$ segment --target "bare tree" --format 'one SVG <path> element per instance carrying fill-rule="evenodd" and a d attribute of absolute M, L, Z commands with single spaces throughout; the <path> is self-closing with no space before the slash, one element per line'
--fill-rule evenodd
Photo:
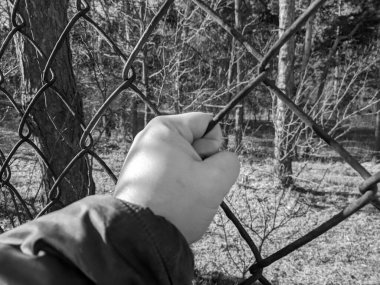
<path fill-rule="evenodd" d="M 244 100 L 242 100 L 240 106 L 237 107 L 235 113 L 235 145 L 237 149 L 241 145 L 243 133 L 244 110 Z M 236 57 L 236 83 L 237 85 L 236 92 L 239 92 L 240 87 L 243 77 L 242 69 L 243 65 L 242 64 L 241 52 L 237 48 Z M 235 10 L 234 8 L 235 14 L 235 28 L 239 31 L 241 31 L 242 27 L 241 4 L 241 0 L 235 0 Z"/>
<path fill-rule="evenodd" d="M 380 159 L 380 103 L 379 101 L 376 105 L 376 114 L 375 135 L 375 147 L 374 149 L 375 153 L 373 159 L 375 161 L 379 161 Z M 376 69 L 377 75 L 377 99 L 380 100 L 380 68 L 378 64 Z M 377 49 L 377 57 L 380 57 L 380 31 L 380 27 L 378 27 L 377 38 L 377 43 L 376 41 Z"/>
<path fill-rule="evenodd" d="M 300 72 L 301 77 L 305 77 L 307 68 L 310 58 L 312 49 L 313 29 L 313 21 L 315 16 L 313 14 L 308 20 L 305 25 L 305 30 L 304 47 L 302 60 L 301 69 L 301 74 Z M 309 6 L 311 1 L 312 0 L 308 0 L 307 2 L 307 6 Z"/>
<path fill-rule="evenodd" d="M 41 165 L 43 176 L 43 184 L 46 191 L 50 189 L 54 182 L 52 171 L 58 176 L 72 159 L 80 151 L 79 142 L 82 133 L 81 122 L 83 117 L 82 100 L 77 91 L 75 79 L 72 67 L 72 60 L 68 38 L 58 52 L 52 65 L 57 79 L 53 85 L 57 92 L 50 88 L 46 90 L 34 105 L 29 116 L 31 129 L 37 144 L 50 165 L 50 170 L 41 160 Z M 43 0 L 27 0 L 21 2 L 19 12 L 25 19 L 26 25 L 24 29 L 25 33 L 37 43 L 45 55 L 49 55 L 68 21 L 67 18 L 68 0 L 57 1 Z M 23 36 L 19 35 L 16 39 L 17 55 L 19 60 L 22 77 L 21 86 L 24 110 L 26 108 L 43 84 L 42 75 L 47 59 L 36 51 L 35 47 Z M 61 192 L 60 200 L 66 205 L 94 192 L 91 174 L 91 170 L 84 157 L 76 161 L 72 168 L 59 185 Z M 66 101 L 75 113 L 75 118 L 59 97 L 57 91 Z"/>
<path fill-rule="evenodd" d="M 288 134 L 292 124 L 288 124 L 289 118 L 289 112 L 284 103 L 276 98 L 274 104 L 275 111 L 273 112 L 274 116 L 275 137 L 274 142 L 275 168 L 275 172 L 276 176 L 283 186 L 291 183 L 292 167 L 292 155 L 290 150 L 292 141 L 290 136 Z M 278 58 L 278 72 L 277 81 L 278 87 L 288 94 L 292 99 L 295 93 L 294 86 L 294 37 L 292 37 L 280 50 Z M 291 25 L 294 20 L 295 4 L 295 0 L 279 0 L 279 38 L 283 34 L 287 27 Z"/>

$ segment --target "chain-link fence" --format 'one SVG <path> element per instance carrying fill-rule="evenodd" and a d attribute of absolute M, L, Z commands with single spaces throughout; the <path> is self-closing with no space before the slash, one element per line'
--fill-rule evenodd
<path fill-rule="evenodd" d="M 76 0 L 76 6 L 77 10 L 56 42 L 53 50 L 48 56 L 44 54 L 38 42 L 34 41 L 24 30 L 25 20 L 19 11 L 22 0 L 14 0 L 11 20 L 13 27 L 3 42 L 0 48 L 0 60 L 4 55 L 5 51 L 16 36 L 23 37 L 32 44 L 36 52 L 46 60 L 42 75 L 43 85 L 35 93 L 25 109 L 20 107 L 8 90 L 4 88 L 5 77 L 0 69 L 0 91 L 5 95 L 21 117 L 18 133 L 20 139 L 6 156 L 0 148 L 0 186 L 2 190 L 10 192 L 16 211 L 20 206 L 30 220 L 35 218 L 22 196 L 16 188 L 10 181 L 11 175 L 10 162 L 23 144 L 28 144 L 35 150 L 47 167 L 53 174 L 54 183 L 49 192 L 49 200 L 46 206 L 37 216 L 41 215 L 60 202 L 61 193 L 60 184 L 77 160 L 87 156 L 95 158 L 107 172 L 115 183 L 116 177 L 104 161 L 98 156 L 93 147 L 92 133 L 105 111 L 116 98 L 125 90 L 130 90 L 136 93 L 144 103 L 148 105 L 155 115 L 160 115 L 160 111 L 135 84 L 136 74 L 133 65 L 139 53 L 161 20 L 167 13 L 174 0 L 167 0 L 155 15 L 131 53 L 127 57 L 96 22 L 89 17 L 90 5 L 86 0 Z M 81 20 L 92 25 L 124 62 L 124 68 L 122 74 L 123 82 L 112 92 L 87 125 L 81 124 L 83 131 L 79 144 L 80 149 L 67 165 L 61 173 L 53 173 L 49 161 L 38 146 L 31 140 L 32 130 L 29 119 L 32 110 L 38 100 L 42 100 L 42 94 L 49 89 L 53 89 L 70 113 L 75 116 L 76 112 L 53 85 L 56 79 L 56 71 L 51 67 L 58 53 L 63 46 L 76 22 Z M 279 88 L 269 76 L 266 69 L 270 60 L 277 55 L 280 49 L 311 16 L 315 14 L 318 9 L 327 0 L 315 0 L 303 13 L 283 34 L 275 43 L 266 54 L 262 54 L 252 46 L 242 34 L 228 23 L 203 1 L 199 0 L 191 0 L 194 4 L 204 11 L 218 24 L 238 42 L 260 63 L 255 76 L 246 85 L 213 119 L 206 131 L 210 130 L 228 114 L 231 110 L 257 87 L 262 84 L 267 87 L 281 100 L 309 127 L 341 156 L 351 167 L 357 171 L 364 180 L 358 189 L 363 195 L 333 217 L 302 237 L 264 259 L 253 240 L 226 203 L 222 203 L 221 207 L 237 229 L 252 251 L 256 260 L 249 270 L 252 275 L 241 284 L 253 284 L 257 279 L 263 284 L 271 284 L 263 275 L 263 269 L 278 260 L 308 243 L 338 224 L 370 202 L 380 210 L 380 202 L 376 194 L 377 189 L 376 185 L 380 180 L 380 173 L 372 175 L 348 152 L 319 126 Z"/>

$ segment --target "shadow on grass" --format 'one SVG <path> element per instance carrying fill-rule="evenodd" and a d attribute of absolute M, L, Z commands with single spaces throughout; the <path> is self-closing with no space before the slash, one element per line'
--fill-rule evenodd
<path fill-rule="evenodd" d="M 304 194 L 310 194 L 314 196 L 329 196 L 333 195 L 334 196 L 338 196 L 342 197 L 347 198 L 351 197 L 358 198 L 361 196 L 359 193 L 352 193 L 340 191 L 333 191 L 335 192 L 327 191 L 323 191 L 308 189 L 298 186 L 294 186 L 293 190 L 299 193 Z"/>
<path fill-rule="evenodd" d="M 202 274 L 199 270 L 195 270 L 195 278 L 192 283 L 192 285 L 236 285 L 243 281 L 243 279 L 235 277 L 225 275 L 222 273 L 216 271 L 208 273 L 202 272 Z"/>

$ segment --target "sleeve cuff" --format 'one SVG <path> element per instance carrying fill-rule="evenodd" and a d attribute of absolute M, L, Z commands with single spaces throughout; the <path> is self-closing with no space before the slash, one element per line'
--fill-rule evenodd
<path fill-rule="evenodd" d="M 154 215 L 151 210 L 137 206 L 109 196 L 90 196 L 68 206 L 63 209 L 44 216 L 36 220 L 23 225 L 0 236 L 0 243 L 18 246 L 24 254 L 37 255 L 46 245 L 51 249 L 56 250 L 58 255 L 70 262 L 89 278 L 97 284 L 190 284 L 193 277 L 194 262 L 192 253 L 184 237 L 172 224 L 162 217 Z"/>

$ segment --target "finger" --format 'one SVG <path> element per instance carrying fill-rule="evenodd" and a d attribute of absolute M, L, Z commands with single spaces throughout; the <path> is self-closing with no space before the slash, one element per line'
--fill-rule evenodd
<path fill-rule="evenodd" d="M 198 139 L 195 140 L 192 145 L 193 147 L 199 155 L 201 158 L 207 157 L 214 154 L 219 151 L 223 141 L 223 138 L 221 129 L 219 125 L 217 125 L 209 132 L 202 138 Z"/>
<path fill-rule="evenodd" d="M 209 123 L 212 119 L 212 115 L 210 114 L 199 112 L 192 112 L 178 115 L 166 116 L 162 118 L 167 120 L 166 123 L 170 124 L 179 134 L 192 144 L 194 141 L 203 137 Z M 219 134 L 219 130 L 212 130 L 205 136 L 208 138 L 217 139 Z"/>
<path fill-rule="evenodd" d="M 202 164 L 207 170 L 209 174 L 208 177 L 210 183 L 213 183 L 213 189 L 215 190 L 214 197 L 217 200 L 218 206 L 228 192 L 231 187 L 235 182 L 239 174 L 240 170 L 240 163 L 236 154 L 234 153 L 223 151 L 224 152 L 219 152 L 209 157 L 202 162 Z"/>

